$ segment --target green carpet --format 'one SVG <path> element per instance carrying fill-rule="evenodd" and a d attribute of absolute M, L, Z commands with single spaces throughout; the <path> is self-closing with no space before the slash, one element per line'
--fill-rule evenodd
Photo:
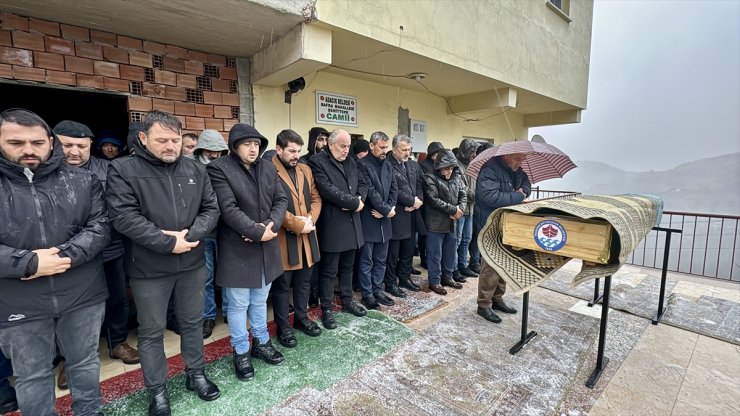
<path fill-rule="evenodd" d="M 185 389 L 185 378 L 182 374 L 169 380 L 168 385 L 173 415 L 253 415 L 264 411 L 307 386 L 324 390 L 392 349 L 413 335 L 413 331 L 382 313 L 370 311 L 366 317 L 360 319 L 345 313 L 336 313 L 338 328 L 330 331 L 324 329 L 320 337 L 311 338 L 296 330 L 298 345 L 295 349 L 284 348 L 274 339 L 273 344 L 285 355 L 285 362 L 279 366 L 271 366 L 260 360 L 253 360 L 255 368 L 255 378 L 246 382 L 239 381 L 234 374 L 232 356 L 227 356 L 208 365 L 206 371 L 209 378 L 218 385 L 222 393 L 220 398 L 212 402 L 200 401 L 195 394 Z M 105 415 L 146 415 L 148 394 L 144 391 L 140 391 L 107 404 L 101 409 Z"/>

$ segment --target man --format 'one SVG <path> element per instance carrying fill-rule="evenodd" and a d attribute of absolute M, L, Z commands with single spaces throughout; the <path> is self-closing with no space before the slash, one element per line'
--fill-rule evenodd
<path fill-rule="evenodd" d="M 419 291 L 420 287 L 411 280 L 413 255 L 415 247 L 415 236 L 417 231 L 424 233 L 426 232 L 420 212 L 420 208 L 423 204 L 423 181 L 420 166 L 414 161 L 409 160 L 411 149 L 411 140 L 407 135 L 399 134 L 393 138 L 392 144 L 393 148 L 391 156 L 387 158 L 387 162 L 393 169 L 398 187 L 397 208 L 397 213 L 392 219 L 392 237 L 389 245 L 385 278 L 385 291 L 394 296 L 403 298 L 407 295 L 398 286 L 411 291 Z"/>
<path fill-rule="evenodd" d="M 199 399 L 208 401 L 217 399 L 221 392 L 204 374 L 202 327 L 206 273 L 202 240 L 212 232 L 217 222 L 219 213 L 215 195 L 203 165 L 191 159 L 180 157 L 182 143 L 180 122 L 174 115 L 154 110 L 144 117 L 142 130 L 134 143 L 135 151 L 134 155 L 114 160 L 109 167 L 107 199 L 111 221 L 118 232 L 124 236 L 125 255 L 124 262 L 137 308 L 139 327 L 138 345 L 145 384 L 149 392 L 149 415 L 170 415 L 169 397 L 166 389 L 167 361 L 164 350 L 163 341 L 169 299 L 173 296 L 175 317 L 180 331 L 180 346 L 186 367 L 186 389 L 197 392 Z"/>
<path fill-rule="evenodd" d="M 370 151 L 367 156 L 359 160 L 358 164 L 367 186 L 367 206 L 361 213 L 362 227 L 365 244 L 360 248 L 359 263 L 359 279 L 362 297 L 362 304 L 369 309 L 380 309 L 379 304 L 390 306 L 396 303 L 383 293 L 383 284 L 385 273 L 388 250 L 388 243 L 392 236 L 391 220 L 396 214 L 396 206 L 398 190 L 395 176 L 391 165 L 385 162 L 387 152 L 389 145 L 389 138 L 385 133 L 379 131 L 372 133 L 369 143 Z"/>
<path fill-rule="evenodd" d="M 522 163 L 527 156 L 523 154 L 510 154 L 492 158 L 482 166 L 476 184 L 476 208 L 474 212 L 475 225 L 478 230 L 482 229 L 491 213 L 497 208 L 519 204 L 531 193 L 531 185 L 526 173 L 521 168 Z M 478 304 L 477 313 L 490 322 L 498 323 L 502 320 L 493 310 L 498 310 L 505 313 L 514 314 L 517 310 L 506 305 L 502 298 L 506 289 L 506 283 L 493 268 L 483 261 L 478 283 Z"/>
<path fill-rule="evenodd" d="M 182 135 L 182 156 L 189 158 L 196 158 L 193 154 L 196 147 L 198 139 L 198 135 L 194 133 L 186 133 Z"/>
<path fill-rule="evenodd" d="M 433 142 L 428 145 L 425 159 L 419 162 L 419 165 L 422 170 L 422 175 L 433 174 L 435 170 L 434 167 L 435 158 L 440 150 L 444 150 L 444 146 L 439 142 Z M 426 240 L 427 236 L 423 234 L 419 234 L 418 239 L 418 248 L 420 260 L 420 266 L 425 269 L 427 269 L 427 259 Z M 422 218 L 426 218 L 426 206 L 422 206 L 421 211 Z"/>
<path fill-rule="evenodd" d="M 474 177 L 464 174 L 470 162 L 476 157 L 479 143 L 471 139 L 463 139 L 460 144 L 457 156 L 460 176 L 467 190 L 467 205 L 462 217 L 458 220 L 456 229 L 458 245 L 457 250 L 457 270 L 460 276 L 456 281 L 464 282 L 466 277 L 479 277 L 469 266 L 468 261 L 469 248 L 471 256 L 477 264 L 479 257 L 477 250 L 477 245 L 471 245 L 473 230 L 473 217 L 475 197 L 475 189 L 476 181 Z"/>
<path fill-rule="evenodd" d="M 308 153 L 300 157 L 299 162 L 303 164 L 308 164 L 308 161 L 315 155 L 320 153 L 325 147 L 329 136 L 329 132 L 325 129 L 320 127 L 314 127 L 309 130 L 308 141 Z"/>
<path fill-rule="evenodd" d="M 357 139 L 356 143 L 353 146 L 353 153 L 355 160 L 359 160 L 367 156 L 370 151 L 370 147 L 369 142 L 363 139 Z"/>
<path fill-rule="evenodd" d="M 322 204 L 310 167 L 298 163 L 303 140 L 297 133 L 291 130 L 283 130 L 277 135 L 276 146 L 276 154 L 272 160 L 280 178 L 282 187 L 288 199 L 288 205 L 282 225 L 278 233 L 284 272 L 273 284 L 272 289 L 273 308 L 279 341 L 284 347 L 293 348 L 298 344 L 289 323 L 289 300 L 291 284 L 293 289 L 294 327 L 312 337 L 321 335 L 321 328 L 308 318 L 306 308 L 308 303 L 310 279 L 314 266 L 320 259 L 319 246 L 314 224 L 319 218 Z"/>
<path fill-rule="evenodd" d="M 216 233 L 215 232 L 204 238 L 205 259 L 207 275 L 204 298 L 205 298 L 205 304 L 203 320 L 203 338 L 209 338 L 212 334 L 215 325 L 215 321 L 217 313 L 214 284 L 216 263 L 217 247 Z M 211 129 L 206 129 L 198 136 L 197 144 L 193 153 L 193 157 L 201 163 L 206 165 L 215 160 L 228 153 L 228 147 L 222 135 L 218 131 Z M 223 302 L 222 305 L 225 317 L 226 314 L 228 302 Z"/>
<path fill-rule="evenodd" d="M 123 262 L 124 247 L 120 235 L 114 232 L 111 244 L 102 251 L 103 264 L 109 296 L 106 302 L 104 329 L 108 344 L 110 358 L 121 359 L 124 364 L 139 364 L 139 353 L 126 342 L 128 335 L 129 305 L 126 278 Z M 89 171 L 98 178 L 105 192 L 107 181 L 107 170 L 110 162 L 91 155 L 91 148 L 93 135 L 90 129 L 85 125 L 74 121 L 64 120 L 57 124 L 53 130 L 57 135 L 62 146 L 66 163 Z"/>
<path fill-rule="evenodd" d="M 12 362 L 16 381 L 17 402 L 22 413 L 28 415 L 53 415 L 55 406 L 54 376 L 51 365 L 58 344 L 61 355 L 66 357 L 73 399 L 72 410 L 76 415 L 98 414 L 100 406 L 98 343 L 107 295 L 100 252 L 109 244 L 111 231 L 106 214 L 103 189 L 99 181 L 90 171 L 66 167 L 59 139 L 39 116 L 27 110 L 10 109 L 0 115 L 0 265 L 0 348 Z"/>
<path fill-rule="evenodd" d="M 98 150 L 101 156 L 105 159 L 110 161 L 120 156 L 124 147 L 122 142 L 118 139 L 114 137 L 107 137 L 101 139 L 98 143 Z"/>
<path fill-rule="evenodd" d="M 366 310 L 353 301 L 352 278 L 355 253 L 364 243 L 360 214 L 364 207 L 364 200 L 367 195 L 367 187 L 355 161 L 349 155 L 351 144 L 350 136 L 346 131 L 339 129 L 333 131 L 329 136 L 327 142 L 328 151 L 318 153 L 309 161 L 319 193 L 322 199 L 322 214 L 317 225 L 321 247 L 321 259 L 319 279 L 320 300 L 322 311 L 322 322 L 326 329 L 336 329 L 336 323 L 331 310 L 334 291 L 334 279 L 339 276 L 343 310 L 358 316 L 366 316 Z"/>

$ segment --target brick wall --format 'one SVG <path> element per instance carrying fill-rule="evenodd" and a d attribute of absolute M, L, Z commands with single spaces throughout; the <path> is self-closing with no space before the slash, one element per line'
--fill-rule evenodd
<path fill-rule="evenodd" d="M 0 13 L 0 78 L 12 79 L 51 85 L 64 85 L 129 94 L 128 105 L 130 121 L 140 120 L 144 113 L 154 109 L 173 113 L 182 121 L 184 131 L 200 133 L 205 128 L 218 130 L 227 138 L 228 130 L 239 120 L 239 99 L 235 58 L 205 53 L 106 32 L 15 15 Z"/>

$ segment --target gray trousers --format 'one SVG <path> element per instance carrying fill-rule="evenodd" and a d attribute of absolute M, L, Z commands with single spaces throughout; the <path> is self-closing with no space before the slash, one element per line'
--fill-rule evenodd
<path fill-rule="evenodd" d="M 139 326 L 138 331 L 138 347 L 146 387 L 150 389 L 166 385 L 167 361 L 165 354 L 163 339 L 166 326 L 168 302 L 173 293 L 175 315 L 180 331 L 180 349 L 187 369 L 200 369 L 204 367 L 203 348 L 203 330 L 202 325 L 204 306 L 204 292 L 207 270 L 204 266 L 197 269 L 157 278 L 131 278 L 130 283 L 137 309 Z"/>
<path fill-rule="evenodd" d="M 478 279 L 478 297 L 477 302 L 479 307 L 484 308 L 490 308 L 493 300 L 500 301 L 506 290 L 506 283 L 495 270 L 488 265 L 485 260 L 481 260 L 481 272 Z"/>
<path fill-rule="evenodd" d="M 51 364 L 57 352 L 57 344 L 66 361 L 65 367 L 70 389 L 73 397 L 72 408 L 75 415 L 90 415 L 97 414 L 101 405 L 101 397 L 99 384 L 100 366 L 98 351 L 100 332 L 105 310 L 105 301 L 50 319 L 36 320 L 0 329 L 0 346 L 5 354 L 12 362 L 13 370 L 16 377 L 16 394 L 21 412 L 25 415 L 42 416 L 55 415 L 55 385 L 53 368 Z"/>

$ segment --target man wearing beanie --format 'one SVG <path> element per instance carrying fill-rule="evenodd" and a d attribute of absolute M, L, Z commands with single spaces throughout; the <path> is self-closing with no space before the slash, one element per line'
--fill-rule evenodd
<path fill-rule="evenodd" d="M 368 155 L 370 150 L 370 146 L 369 142 L 363 139 L 358 139 L 353 147 L 353 153 L 354 157 L 358 160 L 363 158 Z"/>
<path fill-rule="evenodd" d="M 100 139 L 97 145 L 100 155 L 107 160 L 112 160 L 120 156 L 122 156 L 121 152 L 123 148 L 123 143 L 118 139 L 114 137 L 106 137 L 101 139 Z"/>
<path fill-rule="evenodd" d="M 260 158 L 269 141 L 253 127 L 247 124 L 234 124 L 229 133 L 229 155 L 218 159 L 208 165 L 207 170 L 216 192 L 222 215 L 218 227 L 218 267 L 216 275 L 216 284 L 221 287 L 228 302 L 228 317 L 236 378 L 247 381 L 255 376 L 250 356 L 274 365 L 281 364 L 285 357 L 271 345 L 267 325 L 267 298 L 273 281 L 283 273 L 280 249 L 277 233 L 283 222 L 288 203 L 275 167 L 271 161 Z M 251 325 L 253 343 L 250 347 L 247 324 L 248 319 Z"/>

